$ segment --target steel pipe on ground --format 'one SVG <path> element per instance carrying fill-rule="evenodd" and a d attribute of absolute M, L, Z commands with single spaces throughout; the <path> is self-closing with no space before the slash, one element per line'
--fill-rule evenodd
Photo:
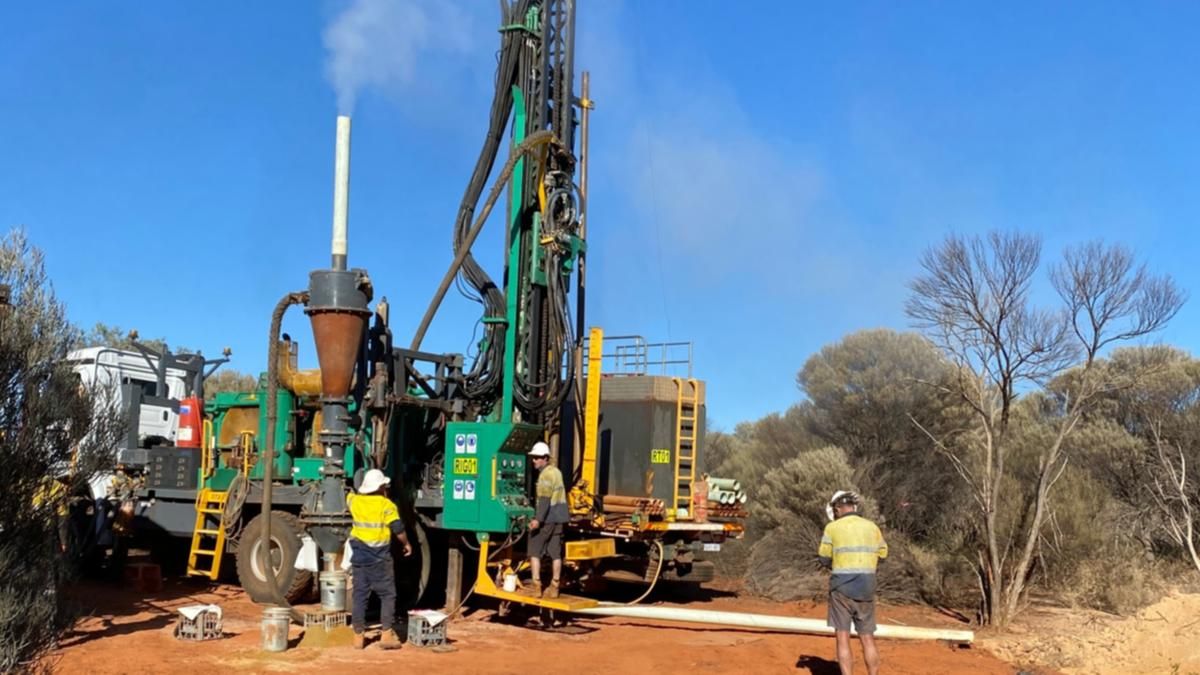
<path fill-rule="evenodd" d="M 613 605 L 603 604 L 597 607 L 575 610 L 577 614 L 719 625 L 789 632 L 834 635 L 834 630 L 821 619 L 677 608 L 671 607 Z M 925 628 L 881 624 L 877 626 L 875 637 L 886 638 L 940 640 L 961 643 L 973 643 L 974 631 Z"/>

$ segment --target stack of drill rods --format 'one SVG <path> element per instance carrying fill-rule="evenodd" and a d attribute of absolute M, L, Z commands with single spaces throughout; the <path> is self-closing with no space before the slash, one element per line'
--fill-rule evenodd
<path fill-rule="evenodd" d="M 648 515 L 661 515 L 665 513 L 665 507 L 642 507 L 622 505 L 611 505 L 606 503 L 603 510 L 608 513 L 621 514 L 625 514 L 642 513 Z"/>
<path fill-rule="evenodd" d="M 723 504 L 710 500 L 708 503 L 708 512 L 710 517 L 723 518 L 744 518 L 748 516 L 748 512 L 739 504 Z"/>
<path fill-rule="evenodd" d="M 603 500 L 604 512 L 632 514 L 640 512 L 650 515 L 659 515 L 665 513 L 665 502 L 660 499 L 622 496 L 618 495 L 604 495 Z"/>

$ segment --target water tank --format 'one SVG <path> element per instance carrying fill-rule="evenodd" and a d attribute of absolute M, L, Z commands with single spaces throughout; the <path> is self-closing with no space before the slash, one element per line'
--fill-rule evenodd
<path fill-rule="evenodd" d="M 691 400 L 695 400 L 694 433 L 690 431 L 691 424 L 685 424 L 685 438 L 694 437 L 695 478 L 699 478 L 704 470 L 702 441 L 704 430 L 705 402 L 703 381 L 651 375 L 617 375 L 602 378 L 598 454 L 600 494 L 650 497 L 664 500 L 671 509 L 675 493 L 675 475 L 680 389 L 678 383 L 682 383 L 685 402 L 684 409 L 686 419 Z"/>

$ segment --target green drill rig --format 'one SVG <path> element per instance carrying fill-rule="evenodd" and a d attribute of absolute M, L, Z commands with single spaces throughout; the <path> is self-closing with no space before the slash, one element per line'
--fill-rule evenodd
<path fill-rule="evenodd" d="M 279 362 L 278 320 L 289 304 L 303 304 L 311 319 L 320 366 L 319 425 L 315 432 L 324 457 L 320 476 L 304 500 L 299 519 L 324 553 L 339 551 L 350 527 L 344 496 L 353 482 L 351 467 L 378 467 L 387 471 L 404 491 L 399 499 L 423 529 L 470 533 L 481 541 L 498 534 L 512 544 L 533 512 L 526 490 L 525 454 L 535 441 L 556 435 L 561 410 L 574 389 L 576 353 L 580 349 L 569 302 L 578 264 L 586 249 L 580 226 L 581 202 L 575 182 L 576 99 L 572 87 L 575 9 L 573 0 L 515 0 L 504 3 L 496 86 L 484 144 L 461 203 L 454 229 L 454 260 L 408 348 L 394 348 L 384 300 L 368 325 L 371 284 L 365 271 L 346 268 L 345 225 L 335 223 L 332 268 L 312 272 L 307 291 L 288 294 L 280 304 L 271 330 L 271 365 Z M 450 284 L 456 281 L 482 303 L 484 331 L 472 363 L 457 355 L 420 352 L 423 337 Z M 507 184 L 509 195 L 504 276 L 498 285 L 477 261 L 470 248 Z M 486 181 L 494 169 L 508 129 L 513 151 L 481 206 Z M 266 467 L 273 466 L 277 412 L 266 413 Z M 263 394 L 271 407 L 279 399 L 278 373 L 270 372 Z M 263 477 L 263 510 L 273 507 L 270 467 Z M 258 531 L 264 542 L 270 537 L 269 525 Z M 575 307 L 581 321 L 583 302 Z"/>
<path fill-rule="evenodd" d="M 156 485 L 154 476 L 140 477 L 131 511 L 147 529 L 192 538 L 188 573 L 218 579 L 225 550 L 236 552 L 238 578 L 254 600 L 282 605 L 301 598 L 311 586 L 312 572 L 293 565 L 305 537 L 321 549 L 325 570 L 333 569 L 351 527 L 346 498 L 365 469 L 379 468 L 392 478 L 392 498 L 399 504 L 417 555 L 396 559 L 400 602 L 414 605 L 446 568 L 446 606 L 456 607 L 461 596 L 464 558 L 477 551 L 476 592 L 517 602 L 494 585 L 493 571 L 519 565 L 515 548 L 533 514 L 525 454 L 538 439 L 559 448 L 565 476 L 576 477 L 566 558 L 580 568 L 597 569 L 599 561 L 632 561 L 635 573 L 651 581 L 671 570 L 683 580 L 701 540 L 708 546 L 741 532 L 740 524 L 713 524 L 693 517 L 692 499 L 706 499 L 708 488 L 692 492 L 701 471 L 697 444 L 703 425 L 702 384 L 688 378 L 628 378 L 650 390 L 625 387 L 624 400 L 615 402 L 610 419 L 671 419 L 643 442 L 621 441 L 623 430 L 599 429 L 601 346 L 584 359 L 587 346 L 576 328 L 585 325 L 584 291 L 587 97 L 573 94 L 575 0 L 504 0 L 497 71 L 486 136 L 454 222 L 452 261 L 408 346 L 395 345 L 386 298 L 376 302 L 369 274 L 348 264 L 347 225 L 350 119 L 339 117 L 335 175 L 334 221 L 330 268 L 310 272 L 308 288 L 284 294 L 271 316 L 268 369 L 254 393 L 218 395 L 209 405 L 199 470 L 191 484 Z M 447 291 L 454 284 L 481 303 L 483 333 L 473 357 L 422 351 L 423 338 Z M 476 260 L 471 247 L 502 198 L 506 236 L 504 275 L 496 281 Z M 284 314 L 299 305 L 311 321 L 319 369 L 299 370 L 296 343 L 280 332 Z M 606 449 L 608 466 L 625 465 L 623 483 L 614 477 L 605 489 L 614 496 L 637 494 L 605 506 L 595 438 L 603 434 L 618 441 Z M 560 608 L 580 607 L 578 597 L 554 605 Z M 661 405 L 652 412 L 643 402 L 656 396 Z M 658 517 L 644 509 L 656 502 Z"/>

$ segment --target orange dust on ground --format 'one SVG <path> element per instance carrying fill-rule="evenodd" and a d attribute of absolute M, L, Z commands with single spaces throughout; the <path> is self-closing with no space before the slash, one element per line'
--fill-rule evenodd
<path fill-rule="evenodd" d="M 449 626 L 450 650 L 436 651 L 408 645 L 388 652 L 372 645 L 362 652 L 343 646 L 316 649 L 299 646 L 302 627 L 292 626 L 290 649 L 282 653 L 267 653 L 259 648 L 261 610 L 235 586 L 206 584 L 196 580 L 167 580 L 163 590 L 150 596 L 125 588 L 87 584 L 75 590 L 85 616 L 45 662 L 56 672 L 94 675 L 220 672 L 352 672 L 356 675 L 399 672 L 516 673 L 559 671 L 573 673 L 670 672 L 837 674 L 833 638 L 625 619 L 579 619 L 550 630 L 498 620 L 490 607 L 475 608 Z M 887 673 L 1011 675 L 1019 669 L 978 648 L 962 648 L 935 642 L 879 640 Z M 740 597 L 732 592 L 704 591 L 698 600 L 665 603 L 707 609 L 823 618 L 824 608 L 817 604 L 787 604 Z M 179 606 L 210 602 L 223 608 L 225 638 L 203 642 L 183 642 L 172 637 Z M 913 626 L 964 628 L 962 624 L 925 607 L 881 606 L 878 621 Z M 856 642 L 857 670 L 866 671 Z"/>

